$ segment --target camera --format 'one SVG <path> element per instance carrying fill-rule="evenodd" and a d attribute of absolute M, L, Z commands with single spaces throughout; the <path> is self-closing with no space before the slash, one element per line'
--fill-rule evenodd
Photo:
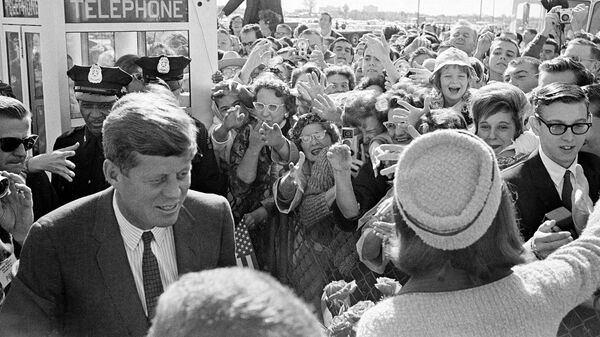
<path fill-rule="evenodd" d="M 568 24 L 572 22 L 573 17 L 573 13 L 572 9 L 568 8 L 564 9 L 560 9 L 558 12 L 559 22 L 562 24 Z"/>
<path fill-rule="evenodd" d="M 9 186 L 9 180 L 7 177 L 1 176 L 0 177 L 0 198 L 2 198 L 8 195 L 10 191 Z"/>
<path fill-rule="evenodd" d="M 353 159 L 362 159 L 361 153 L 360 134 L 357 129 L 350 127 L 342 127 L 342 143 L 350 147 L 351 153 Z"/>
<path fill-rule="evenodd" d="M 309 44 L 308 40 L 304 39 L 299 39 L 297 43 L 298 55 L 302 58 L 307 58 L 309 53 L 308 54 Z"/>

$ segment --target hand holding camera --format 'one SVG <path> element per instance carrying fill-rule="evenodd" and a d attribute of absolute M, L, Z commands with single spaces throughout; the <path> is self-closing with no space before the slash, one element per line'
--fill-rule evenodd
<path fill-rule="evenodd" d="M 0 174 L 0 186 L 5 188 L 0 199 L 0 226 L 12 235 L 15 240 L 20 243 L 24 241 L 29 229 L 33 222 L 33 205 L 31 189 L 25 185 L 25 179 L 19 175 L 2 171 Z"/>

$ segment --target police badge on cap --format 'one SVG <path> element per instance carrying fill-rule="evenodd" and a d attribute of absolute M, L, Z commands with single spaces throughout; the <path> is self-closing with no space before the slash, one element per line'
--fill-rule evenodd
<path fill-rule="evenodd" d="M 183 79 L 183 74 L 184 70 L 192 60 L 184 56 L 171 56 L 161 55 L 150 57 L 144 56 L 137 60 L 135 63 L 142 68 L 144 78 L 148 79 L 155 78 L 160 78 L 165 81 L 175 81 Z"/>
<path fill-rule="evenodd" d="M 123 88 L 129 84 L 132 81 L 133 77 L 118 67 L 103 67 L 95 64 L 91 66 L 83 66 L 75 65 L 66 73 L 75 83 L 75 92 L 87 93 L 92 94 L 108 96 L 121 96 L 123 93 Z"/>

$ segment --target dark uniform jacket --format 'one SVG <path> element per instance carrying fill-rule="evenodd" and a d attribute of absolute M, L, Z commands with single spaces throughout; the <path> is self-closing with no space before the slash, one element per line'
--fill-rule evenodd
<path fill-rule="evenodd" d="M 216 157 L 213 148 L 212 142 L 207 129 L 202 122 L 194 119 L 196 126 L 198 130 L 197 135 L 197 154 L 192 160 L 191 183 L 190 189 L 206 193 L 212 193 L 226 196 L 227 188 L 227 176 L 221 172 L 218 166 Z"/>
<path fill-rule="evenodd" d="M 104 157 L 101 138 L 95 136 L 84 126 L 74 128 L 70 131 L 58 137 L 54 146 L 54 150 L 73 145 L 78 142 L 81 144 L 75 152 L 75 156 L 69 158 L 76 166 L 74 170 L 75 174 L 73 182 L 69 182 L 60 176 L 55 174 L 52 175 L 52 183 L 58 195 L 61 206 L 62 205 L 79 198 L 104 190 L 109 186 L 104 177 L 103 168 Z"/>

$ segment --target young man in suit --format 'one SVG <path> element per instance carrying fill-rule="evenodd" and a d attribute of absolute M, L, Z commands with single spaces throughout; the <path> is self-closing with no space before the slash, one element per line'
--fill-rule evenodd
<path fill-rule="evenodd" d="M 142 336 L 146 334 L 158 297 L 166 287 L 177 279 L 180 274 L 219 267 L 235 265 L 233 227 L 233 218 L 226 198 L 189 190 L 191 162 L 196 152 L 196 131 L 193 120 L 171 99 L 152 93 L 133 93 L 123 97 L 113 108 L 103 124 L 104 174 L 111 187 L 105 190 L 70 203 L 43 217 L 33 224 L 23 248 L 19 270 L 8 296 L 0 311 L 0 324 L 3 334 L 10 336 L 44 336 L 51 334 L 62 336 Z"/>
<path fill-rule="evenodd" d="M 544 258 L 557 248 L 571 241 L 579 229 L 570 227 L 571 233 L 558 228 L 553 228 L 553 232 L 540 235 L 536 233 L 545 219 L 545 214 L 562 207 L 572 212 L 574 187 L 578 182 L 587 180 L 589 184 L 589 196 L 594 203 L 598 200 L 598 193 L 600 189 L 600 158 L 590 153 L 580 152 L 591 125 L 591 117 L 588 111 L 589 100 L 579 86 L 562 83 L 554 83 L 542 87 L 533 92 L 532 100 L 534 113 L 529 119 L 529 124 L 535 134 L 539 136 L 540 146 L 526 161 L 505 170 L 502 175 L 513 193 L 520 221 L 521 231 L 525 240 L 531 239 L 532 249 L 539 258 Z M 584 176 L 578 176 L 580 171 L 576 169 L 577 165 L 582 165 Z"/>

